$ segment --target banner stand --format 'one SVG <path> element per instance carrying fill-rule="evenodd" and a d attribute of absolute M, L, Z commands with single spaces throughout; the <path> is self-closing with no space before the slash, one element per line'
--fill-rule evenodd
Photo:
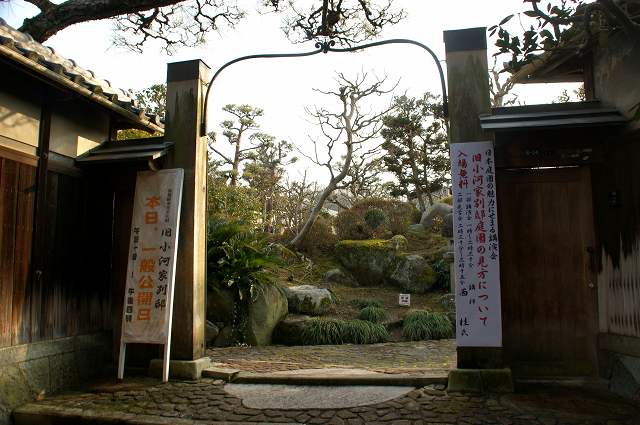
<path fill-rule="evenodd" d="M 173 296 L 175 281 L 176 260 L 184 173 L 183 169 L 168 169 L 155 172 L 141 172 L 137 174 L 132 220 L 126 283 L 125 287 L 121 337 L 119 353 L 117 379 L 123 381 L 127 343 L 155 344 L 163 345 L 162 382 L 168 382 L 173 310 Z"/>

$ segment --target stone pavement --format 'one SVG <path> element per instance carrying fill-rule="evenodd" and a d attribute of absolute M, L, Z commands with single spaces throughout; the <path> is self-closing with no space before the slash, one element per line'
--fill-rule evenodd
<path fill-rule="evenodd" d="M 24 406 L 16 412 L 17 425 L 29 423 L 127 423 L 163 424 L 246 423 L 285 423 L 353 425 L 366 424 L 384 424 L 407 425 L 429 424 L 574 425 L 580 424 L 625 425 L 637 425 L 640 421 L 640 407 L 610 395 L 592 393 L 585 390 L 549 388 L 526 388 L 518 393 L 498 395 L 447 394 L 442 387 L 432 386 L 412 390 L 405 395 L 380 403 L 358 407 L 313 409 L 259 409 L 246 407 L 240 399 L 226 392 L 223 382 L 206 379 L 195 382 L 171 382 L 163 385 L 146 378 L 137 382 L 129 378 L 127 385 L 112 385 L 94 389 L 95 392 L 57 396 Z M 29 413 L 38 415 L 51 422 L 27 422 L 34 417 Z M 60 421 L 60 417 L 72 418 Z"/>
<path fill-rule="evenodd" d="M 429 341 L 389 343 L 368 345 L 300 346 L 293 347 L 281 346 L 251 347 L 236 347 L 209 349 L 207 353 L 214 362 L 226 367 L 243 371 L 264 373 L 290 370 L 324 368 L 341 368 L 364 369 L 379 372 L 394 374 L 416 373 L 440 371 L 445 373 L 456 366 L 456 350 L 455 339 Z"/>

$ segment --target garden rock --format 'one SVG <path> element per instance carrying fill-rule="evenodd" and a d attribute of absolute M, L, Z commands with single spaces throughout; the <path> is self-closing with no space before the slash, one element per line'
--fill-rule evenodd
<path fill-rule="evenodd" d="M 302 333 L 311 317 L 304 315 L 289 315 L 278 324 L 273 334 L 273 343 L 292 346 L 303 345 Z"/>
<path fill-rule="evenodd" d="M 444 203 L 438 202 L 429 207 L 426 211 L 423 212 L 420 222 L 423 226 L 427 229 L 431 228 L 435 223 L 435 218 L 438 217 L 443 218 L 449 214 L 452 214 L 453 210 L 452 206 Z"/>
<path fill-rule="evenodd" d="M 352 274 L 361 286 L 393 285 L 405 291 L 415 293 L 423 293 L 429 291 L 437 281 L 437 275 L 424 258 L 418 255 L 409 255 L 396 250 L 397 243 L 387 240 L 361 240 L 359 241 L 341 241 L 336 244 L 336 256 L 344 268 Z"/>
<path fill-rule="evenodd" d="M 441 235 L 444 237 L 451 239 L 453 238 L 453 214 L 451 213 L 446 215 L 445 215 L 443 219 L 443 224 L 441 230 Z"/>
<path fill-rule="evenodd" d="M 338 268 L 334 268 L 327 271 L 324 276 L 324 281 L 330 283 L 346 284 L 347 285 L 353 284 L 353 279 L 342 270 Z"/>
<path fill-rule="evenodd" d="M 205 324 L 205 335 L 206 345 L 209 346 L 213 344 L 220 331 L 218 327 L 213 323 L 208 320 L 207 320 Z"/>
<path fill-rule="evenodd" d="M 233 328 L 230 324 L 221 329 L 215 340 L 213 344 L 214 347 L 227 347 L 233 345 Z"/>
<path fill-rule="evenodd" d="M 351 273 L 359 284 L 365 286 L 377 286 L 385 284 L 386 273 L 393 264 L 396 256 L 396 252 L 392 244 L 387 240 L 347 240 L 336 243 L 336 257 L 343 267 Z"/>
<path fill-rule="evenodd" d="M 216 286 L 209 285 L 207 292 L 207 319 L 214 323 L 219 322 L 226 324 L 231 324 L 233 319 L 234 295 L 229 289 L 222 289 Z M 218 326 L 219 329 L 224 326 Z"/>
<path fill-rule="evenodd" d="M 310 285 L 303 285 L 285 288 L 284 289 L 288 302 L 289 312 L 294 313 L 313 315 L 319 315 L 324 313 L 333 302 L 333 298 L 332 294 L 329 290 Z"/>
<path fill-rule="evenodd" d="M 422 224 L 418 223 L 417 224 L 413 224 L 409 226 L 409 230 L 415 232 L 421 233 L 426 231 L 425 227 Z"/>
<path fill-rule="evenodd" d="M 435 284 L 437 280 L 437 275 L 425 259 L 419 255 L 406 255 L 408 256 L 399 257 L 394 270 L 389 274 L 388 279 L 391 283 L 405 291 L 412 293 L 424 293 L 429 291 Z"/>
<path fill-rule="evenodd" d="M 254 346 L 259 346 L 270 345 L 272 342 L 272 334 L 278 323 L 285 318 L 288 312 L 288 303 L 287 298 L 282 288 L 277 285 L 263 285 L 261 292 L 257 299 L 249 304 L 249 309 L 245 337 L 247 344 Z"/>

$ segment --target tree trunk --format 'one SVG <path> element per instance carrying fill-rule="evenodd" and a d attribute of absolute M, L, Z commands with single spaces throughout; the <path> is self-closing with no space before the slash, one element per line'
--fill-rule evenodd
<path fill-rule="evenodd" d="M 347 152 L 342 169 L 339 174 L 333 177 L 326 188 L 322 192 L 320 197 L 311 212 L 309 217 L 300 231 L 290 243 L 294 248 L 298 249 L 309 231 L 317 219 L 327 199 L 333 192 L 337 186 L 347 175 L 352 160 L 353 152 L 352 137 L 350 125 L 350 121 L 347 119 L 347 124 L 346 126 L 348 139 L 347 146 Z"/>
<path fill-rule="evenodd" d="M 302 242 L 314 224 L 323 208 L 324 204 L 327 199 L 336 188 L 339 182 L 334 177 L 330 183 L 323 191 L 321 195 L 316 204 L 312 210 L 309 217 L 305 223 L 301 230 L 291 242 L 290 244 L 297 249 L 299 249 Z"/>
<path fill-rule="evenodd" d="M 233 160 L 231 176 L 230 183 L 230 187 L 236 187 L 238 178 L 241 153 L 240 149 L 241 147 L 240 143 L 241 141 L 241 137 L 242 133 L 239 132 L 238 137 L 236 141 L 236 145 L 235 152 Z"/>
<path fill-rule="evenodd" d="M 408 152 L 409 154 L 409 159 L 412 171 L 412 178 L 416 192 L 416 196 L 418 200 L 419 206 L 420 211 L 422 212 L 426 211 L 426 206 L 424 201 L 422 189 L 419 180 L 419 173 L 415 158 L 413 151 L 414 148 L 412 144 Z"/>
<path fill-rule="evenodd" d="M 134 13 L 178 3 L 182 0 L 68 0 L 58 4 L 52 4 L 38 14 L 31 18 L 25 19 L 19 31 L 30 34 L 37 41 L 42 43 L 61 30 L 75 24 L 88 21 L 106 19 L 130 13 Z"/>

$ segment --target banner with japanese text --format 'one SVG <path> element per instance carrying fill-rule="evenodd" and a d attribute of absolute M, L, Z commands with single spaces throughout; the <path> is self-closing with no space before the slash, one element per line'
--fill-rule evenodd
<path fill-rule="evenodd" d="M 180 169 L 170 169 L 154 172 L 138 172 L 136 183 L 128 260 L 127 276 L 124 300 L 122 335 L 122 343 L 138 343 L 167 344 L 170 333 L 178 235 L 184 171 Z"/>
<path fill-rule="evenodd" d="M 458 346 L 483 347 L 502 347 L 502 332 L 497 207 L 494 151 L 492 142 L 451 143 L 451 169 L 453 193 L 453 221 L 456 315 L 456 338 Z"/>

